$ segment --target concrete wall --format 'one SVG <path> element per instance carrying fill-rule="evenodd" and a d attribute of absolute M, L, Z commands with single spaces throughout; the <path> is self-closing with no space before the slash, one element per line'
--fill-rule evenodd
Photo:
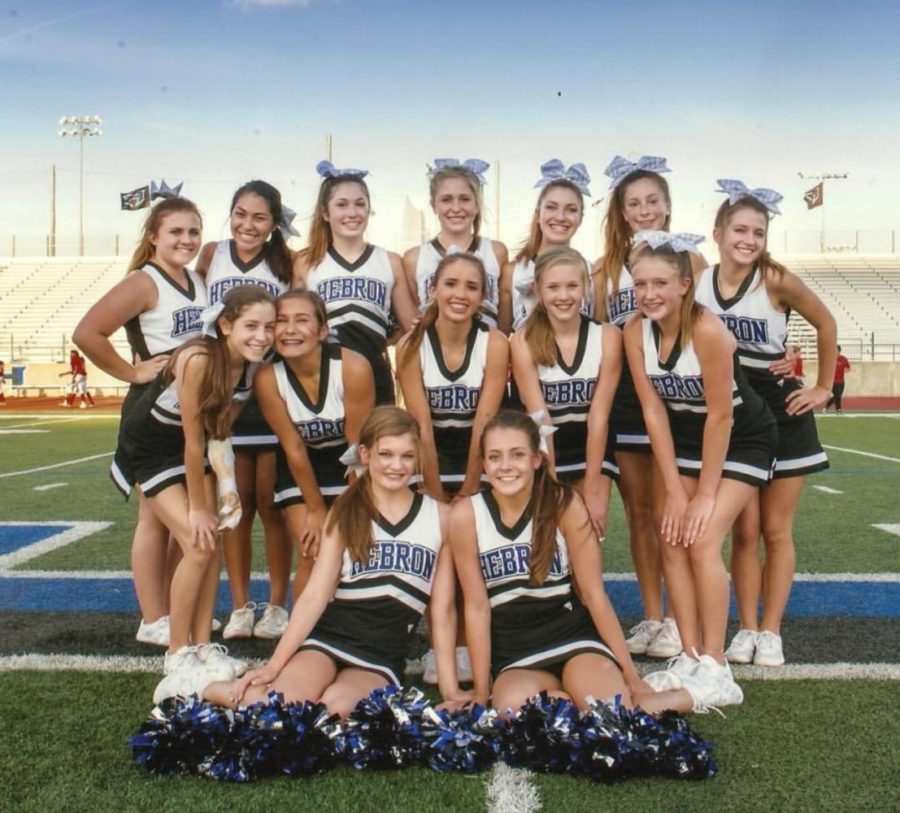
<path fill-rule="evenodd" d="M 7 376 L 13 376 L 13 367 L 24 366 L 24 387 L 14 387 L 12 378 L 7 378 L 7 394 L 17 394 L 23 397 L 42 397 L 67 392 L 72 379 L 69 375 L 59 376 L 69 370 L 68 364 L 41 363 L 18 365 L 6 363 Z M 87 384 L 91 393 L 98 396 L 125 395 L 128 385 L 100 370 L 89 362 L 86 367 L 87 371 Z"/>
<path fill-rule="evenodd" d="M 896 397 L 900 396 L 900 362 L 851 362 L 851 370 L 846 373 L 845 378 L 846 385 L 845 396 L 891 396 Z M 804 362 L 804 377 L 808 383 L 815 383 L 818 371 L 816 362 Z"/>

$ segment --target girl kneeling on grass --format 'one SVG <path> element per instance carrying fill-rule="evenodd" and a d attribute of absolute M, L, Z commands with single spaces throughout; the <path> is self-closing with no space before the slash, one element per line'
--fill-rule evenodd
<path fill-rule="evenodd" d="M 665 576 L 684 651 L 670 662 L 669 670 L 649 676 L 647 681 L 656 688 L 676 688 L 686 681 L 695 681 L 708 691 L 707 705 L 741 704 L 744 694 L 734 681 L 723 652 L 728 613 L 729 583 L 722 556 L 724 537 L 757 488 L 768 483 L 776 439 L 775 421 L 767 406 L 748 384 L 735 357 L 736 342 L 716 315 L 694 302 L 694 284 L 690 256 L 700 238 L 654 231 L 637 234 L 631 265 L 637 302 L 643 318 L 632 318 L 624 332 L 627 358 L 648 429 L 654 461 L 655 507 L 662 514 L 660 524 Z"/>
<path fill-rule="evenodd" d="M 504 409 L 487 423 L 482 438 L 482 453 L 490 488 L 453 505 L 450 521 L 453 556 L 463 591 L 467 638 L 473 665 L 475 701 L 486 705 L 489 697 L 502 715 L 518 709 L 529 699 L 540 692 L 571 700 L 580 710 L 588 707 L 588 696 L 605 699 L 620 695 L 625 706 L 639 705 L 647 712 L 704 710 L 706 698 L 688 678 L 676 691 L 654 692 L 638 675 L 614 611 L 603 588 L 600 550 L 587 509 L 577 492 L 552 478 L 540 446 L 539 427 L 525 414 Z M 435 644 L 439 663 L 453 662 L 446 638 Z"/>
<path fill-rule="evenodd" d="M 168 697 L 196 693 L 213 702 L 230 707 L 264 701 L 271 690 L 283 694 L 285 702 L 320 701 L 333 713 L 347 716 L 358 702 L 380 686 L 401 683 L 410 636 L 431 595 L 434 613 L 443 620 L 433 632 L 447 660 L 439 665 L 442 679 L 447 675 L 445 699 L 456 703 L 469 698 L 456 688 L 453 648 L 455 643 L 455 608 L 453 602 L 453 570 L 449 550 L 442 550 L 448 508 L 429 497 L 408 488 L 419 458 L 418 426 L 408 412 L 392 406 L 376 407 L 361 427 L 358 451 L 360 465 L 364 467 L 355 482 L 336 500 L 329 514 L 322 543 L 309 582 L 293 607 L 288 626 L 268 664 L 247 673 L 239 681 L 215 680 L 203 674 L 168 676 L 157 688 L 154 699 L 157 703 Z"/>
<path fill-rule="evenodd" d="M 175 538 L 183 553 L 172 577 L 170 604 L 170 643 L 165 659 L 165 673 L 196 670 L 226 678 L 246 665 L 227 657 L 223 647 L 209 643 L 220 566 L 220 537 L 213 477 L 206 473 L 205 457 L 208 451 L 224 504 L 223 523 L 233 524 L 241 515 L 234 477 L 234 458 L 227 438 L 233 419 L 251 393 L 253 376 L 272 344 L 275 314 L 272 296 L 258 286 L 246 286 L 230 291 L 218 305 L 204 311 L 204 321 L 216 335 L 192 340 L 174 352 L 166 368 L 125 417 L 114 464 L 147 500 L 154 513 Z"/>

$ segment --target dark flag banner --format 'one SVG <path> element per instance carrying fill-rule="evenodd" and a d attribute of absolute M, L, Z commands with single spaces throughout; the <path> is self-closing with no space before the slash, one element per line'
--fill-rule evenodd
<path fill-rule="evenodd" d="M 808 209 L 812 209 L 824 204 L 824 196 L 823 183 L 820 183 L 811 189 L 804 193 L 804 199 L 807 205 Z"/>
<path fill-rule="evenodd" d="M 144 186 L 131 191 L 120 194 L 121 202 L 121 209 L 131 211 L 145 208 L 150 205 L 150 191 L 149 186 Z"/>

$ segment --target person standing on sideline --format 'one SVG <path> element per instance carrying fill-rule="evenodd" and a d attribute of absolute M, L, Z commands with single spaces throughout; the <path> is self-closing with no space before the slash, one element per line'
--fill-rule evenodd
<path fill-rule="evenodd" d="M 837 344 L 837 356 L 835 364 L 835 369 L 832 388 L 832 393 L 823 410 L 827 412 L 829 408 L 833 403 L 837 414 L 842 414 L 842 399 L 845 386 L 845 374 L 852 369 L 849 361 L 842 353 L 841 346 Z"/>
<path fill-rule="evenodd" d="M 804 359 L 802 355 L 802 350 L 800 345 L 793 345 L 794 359 L 793 375 L 797 379 L 802 379 L 804 374 Z"/>

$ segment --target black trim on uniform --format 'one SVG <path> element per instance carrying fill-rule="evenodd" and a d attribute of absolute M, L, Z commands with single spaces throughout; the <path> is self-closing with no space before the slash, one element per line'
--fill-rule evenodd
<path fill-rule="evenodd" d="M 713 276 L 712 285 L 714 296 L 717 302 L 722 309 L 727 311 L 742 299 L 749 289 L 758 269 L 758 265 L 754 265 L 751 271 L 740 284 L 736 292 L 732 297 L 725 299 L 721 296 L 718 285 L 719 263 L 712 268 Z"/>
<path fill-rule="evenodd" d="M 507 526 L 503 523 L 500 509 L 489 487 L 482 492 L 484 500 L 496 529 L 499 534 L 505 538 L 513 541 L 517 539 L 532 518 L 532 502 L 530 499 L 522 514 L 512 527 Z"/>
<path fill-rule="evenodd" d="M 424 499 L 423 494 L 418 492 L 413 495 L 413 500 L 410 508 L 406 515 L 396 524 L 392 524 L 379 512 L 375 518 L 375 522 L 384 530 L 395 537 L 408 528 L 416 518 L 423 504 Z"/>
<path fill-rule="evenodd" d="M 432 246 L 437 252 L 442 257 L 446 256 L 447 251 L 439 240 L 439 236 L 435 236 L 430 242 Z M 480 244 L 480 238 L 473 235 L 472 241 L 466 251 L 468 253 L 476 253 Z"/>
<path fill-rule="evenodd" d="M 169 276 L 167 272 L 154 262 L 151 261 L 145 264 L 155 269 L 163 278 L 168 284 L 174 288 L 181 294 L 193 302 L 196 297 L 196 289 L 191 275 L 185 270 L 188 283 L 186 288 L 182 287 L 179 283 Z"/>
<path fill-rule="evenodd" d="M 321 353 L 319 379 L 319 389 L 317 395 L 317 400 L 313 402 L 300 381 L 288 363 L 283 360 L 289 384 L 294 392 L 306 407 L 318 415 L 322 410 L 326 401 L 329 387 L 331 363 L 333 357 L 332 348 L 340 355 L 340 347 L 323 343 L 319 343 Z"/>
<path fill-rule="evenodd" d="M 236 249 L 235 241 L 232 238 L 229 242 L 230 257 L 233 264 L 243 273 L 247 273 L 265 261 L 267 252 L 266 245 L 263 246 L 259 253 L 246 263 L 239 259 Z"/>
<path fill-rule="evenodd" d="M 364 591 L 374 587 L 384 588 L 392 587 L 402 593 L 410 595 L 425 604 L 429 602 L 429 593 L 414 586 L 397 575 L 387 574 L 382 576 L 366 578 L 358 577 L 353 581 L 340 583 L 336 589 L 344 591 L 338 601 L 350 603 L 364 601 L 371 601 L 372 597 L 368 595 L 353 596 L 353 591 Z M 385 593 L 382 597 L 408 606 L 395 596 Z"/>
<path fill-rule="evenodd" d="M 556 348 L 557 363 L 562 370 L 569 376 L 573 376 L 581 365 L 583 361 L 587 343 L 590 319 L 582 314 L 579 329 L 579 334 L 575 353 L 572 365 L 567 365 L 558 345 L 554 340 Z"/>
<path fill-rule="evenodd" d="M 439 338 L 434 324 L 429 326 L 426 331 L 439 371 L 449 381 L 454 382 L 467 372 L 478 333 L 482 329 L 479 320 L 474 320 L 466 339 L 466 349 L 464 358 L 460 366 L 452 373 L 447 367 L 443 355 Z"/>
<path fill-rule="evenodd" d="M 346 270 L 350 272 L 356 271 L 368 262 L 376 247 L 372 244 L 367 244 L 362 254 L 352 263 L 347 260 L 336 251 L 333 245 L 328 247 L 328 255 L 339 265 Z"/>
<path fill-rule="evenodd" d="M 651 321 L 651 326 L 658 363 L 660 367 L 668 372 L 672 372 L 680 357 L 682 351 L 680 341 L 676 341 L 671 352 L 668 360 L 664 362 L 660 356 L 661 331 L 657 323 Z"/>

